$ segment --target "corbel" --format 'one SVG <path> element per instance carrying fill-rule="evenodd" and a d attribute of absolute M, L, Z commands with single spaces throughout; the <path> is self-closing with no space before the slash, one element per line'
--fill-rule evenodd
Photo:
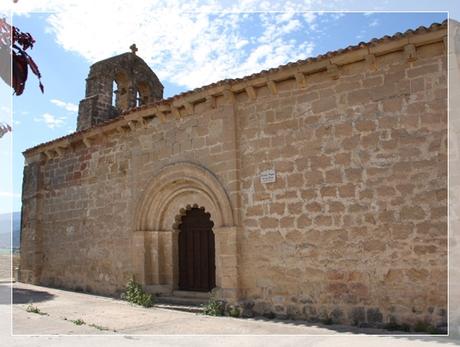
<path fill-rule="evenodd" d="M 54 159 L 53 158 L 53 156 L 51 150 L 46 150 L 43 152 L 48 160 Z"/>
<path fill-rule="evenodd" d="M 276 95 L 278 92 L 276 84 L 276 82 L 272 80 L 268 79 L 267 80 L 267 86 L 270 91 L 272 95 Z"/>
<path fill-rule="evenodd" d="M 58 146 L 55 148 L 54 149 L 56 152 L 58 156 L 63 156 L 63 149 Z"/>
<path fill-rule="evenodd" d="M 229 88 L 225 88 L 223 92 L 225 100 L 229 103 L 232 104 L 235 102 L 235 97 L 233 91 Z"/>
<path fill-rule="evenodd" d="M 181 116 L 179 108 L 175 107 L 171 107 L 171 111 L 173 115 L 174 115 L 176 119 L 180 119 L 181 117 Z"/>
<path fill-rule="evenodd" d="M 255 100 L 257 97 L 256 92 L 253 86 L 251 85 L 247 85 L 245 88 L 245 90 L 248 96 L 251 100 Z"/>
<path fill-rule="evenodd" d="M 307 82 L 304 73 L 300 71 L 297 71 L 295 74 L 295 78 L 298 86 L 300 87 L 298 88 L 305 88 L 307 84 Z"/>
<path fill-rule="evenodd" d="M 148 126 L 148 121 L 143 117 L 141 117 L 140 120 L 140 122 L 143 128 L 147 128 Z"/>
<path fill-rule="evenodd" d="M 86 147 L 89 148 L 91 145 L 91 140 L 87 137 L 83 137 L 83 139 L 82 140 Z"/>
<path fill-rule="evenodd" d="M 368 65 L 370 69 L 375 70 L 377 68 L 376 59 L 374 54 L 369 54 L 365 56 L 365 60 Z"/>
<path fill-rule="evenodd" d="M 194 105 L 190 102 L 185 102 L 184 105 L 186 112 L 187 115 L 193 115 L 194 113 Z"/>
<path fill-rule="evenodd" d="M 217 105 L 216 100 L 217 102 L 217 98 L 213 95 L 209 95 L 207 96 L 206 97 L 206 101 L 210 106 L 213 109 L 215 109 Z"/>
<path fill-rule="evenodd" d="M 327 72 L 330 77 L 335 80 L 339 78 L 339 70 L 337 65 L 335 64 L 331 64 L 329 61 L 329 64 L 327 66 Z"/>
<path fill-rule="evenodd" d="M 162 111 L 157 109 L 155 112 L 155 113 L 158 117 L 159 118 L 161 123 L 164 123 L 166 120 L 165 115 Z"/>
<path fill-rule="evenodd" d="M 104 141 L 107 137 L 107 136 L 103 129 L 102 128 L 98 129 L 97 134 L 97 136 L 100 138 Z"/>
<path fill-rule="evenodd" d="M 404 46 L 404 56 L 407 62 L 412 62 L 416 60 L 417 59 L 416 54 L 416 48 L 414 44 L 408 44 Z"/>
<path fill-rule="evenodd" d="M 133 131 L 137 128 L 136 127 L 135 121 L 131 120 L 129 121 L 127 122 L 129 123 L 127 123 L 131 131 Z"/>
<path fill-rule="evenodd" d="M 123 125 L 119 125 L 116 127 L 116 131 L 120 134 L 123 134 L 125 131 Z"/>
<path fill-rule="evenodd" d="M 69 139 L 65 139 L 59 143 L 58 147 L 63 148 L 61 149 L 65 149 L 71 146 L 71 143 Z"/>
<path fill-rule="evenodd" d="M 58 143 L 55 149 L 55 150 L 59 156 L 62 156 L 66 148 L 70 147 L 71 144 L 69 140 L 67 139 L 66 139 L 59 143 Z"/>

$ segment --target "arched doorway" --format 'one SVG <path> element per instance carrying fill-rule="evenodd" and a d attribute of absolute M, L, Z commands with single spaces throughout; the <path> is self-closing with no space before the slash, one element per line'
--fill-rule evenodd
<path fill-rule="evenodd" d="M 215 245 L 214 234 L 212 230 L 214 224 L 210 218 L 210 214 L 205 212 L 203 208 L 197 208 L 195 207 L 188 210 L 182 218 L 179 228 L 179 289 L 187 291 L 197 291 L 208 292 L 215 287 Z"/>
<path fill-rule="evenodd" d="M 181 230 L 180 226 L 188 211 L 194 208 L 204 208 L 203 213 L 210 213 L 212 235 L 214 239 L 214 257 L 210 257 L 215 264 L 214 276 L 209 277 L 216 283 L 211 282 L 208 287 L 214 288 L 216 298 L 232 302 L 238 299 L 237 240 L 238 228 L 235 224 L 232 206 L 225 190 L 215 175 L 204 167 L 197 164 L 186 162 L 180 162 L 163 167 L 152 178 L 143 191 L 138 204 L 134 218 L 135 228 L 132 241 L 133 269 L 133 274 L 136 280 L 152 293 L 177 295 L 173 293 L 179 288 L 179 238 Z"/>

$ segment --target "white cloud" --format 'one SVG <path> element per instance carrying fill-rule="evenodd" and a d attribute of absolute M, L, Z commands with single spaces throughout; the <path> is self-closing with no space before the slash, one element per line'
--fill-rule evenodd
<path fill-rule="evenodd" d="M 69 102 L 65 102 L 61 100 L 57 99 L 52 99 L 49 101 L 59 107 L 66 109 L 68 111 L 73 112 L 77 112 L 78 110 L 78 105 Z"/>
<path fill-rule="evenodd" d="M 303 15 L 303 16 L 308 24 L 313 25 L 315 22 L 317 18 L 318 14 L 314 12 L 305 12 Z"/>
<path fill-rule="evenodd" d="M 375 19 L 373 20 L 369 23 L 370 28 L 371 27 L 375 27 L 379 25 L 380 23 L 378 19 Z"/>
<path fill-rule="evenodd" d="M 49 113 L 45 113 L 39 118 L 34 118 L 35 123 L 36 122 L 41 122 L 45 123 L 48 128 L 52 129 L 60 127 L 64 125 L 66 117 L 56 117 Z"/>
<path fill-rule="evenodd" d="M 280 1 L 276 0 L 246 0 L 224 1 L 218 2 L 214 0 L 177 0 L 173 2 L 166 0 L 143 0 L 141 5 L 145 7 L 150 7 L 158 9 L 165 8 L 170 8 L 176 11 L 207 12 L 242 12 L 240 13 L 259 11 L 315 11 L 336 10 L 339 4 L 343 4 L 343 0 L 331 0 L 327 1 L 321 0 L 305 0 L 301 1 L 293 0 Z M 38 0 L 34 1 L 20 0 L 16 5 L 11 1 L 4 1 L 0 2 L 0 11 L 5 12 L 12 10 L 16 13 L 27 14 L 31 12 L 52 12 L 61 11 L 61 8 L 83 6 L 89 8 L 96 5 L 94 0 L 66 0 L 65 2 L 61 0 Z M 96 2 L 106 8 L 113 4 L 118 5 L 115 0 L 99 0 Z M 123 14 L 131 8 L 134 2 L 128 4 L 123 2 L 125 4 Z"/>
<path fill-rule="evenodd" d="M 134 41 L 139 49 L 138 53 L 152 68 L 161 80 L 180 85 L 187 88 L 194 88 L 226 78 L 239 77 L 281 64 L 308 57 L 314 46 L 309 32 L 318 30 L 317 20 L 321 14 L 314 12 L 294 12 L 306 9 L 305 3 L 301 7 L 293 1 L 281 2 L 248 0 L 232 2 L 230 6 L 225 7 L 214 1 L 182 1 L 176 2 L 160 1 L 156 2 L 136 1 L 131 2 L 127 10 L 125 0 L 75 1 L 54 1 L 49 1 L 47 6 L 34 5 L 27 1 L 19 1 L 18 5 L 37 11 L 51 9 L 54 13 L 47 15 L 48 26 L 47 31 L 55 35 L 56 41 L 66 50 L 78 53 L 91 63 L 129 50 L 129 47 Z M 256 9 L 262 11 L 267 10 L 284 12 L 243 13 Z M 309 2 L 312 9 L 319 1 L 313 0 Z M 223 10 L 236 11 L 241 13 L 221 12 Z M 271 49 L 265 48 L 268 43 Z"/>
<path fill-rule="evenodd" d="M 331 15 L 331 18 L 334 20 L 338 20 L 346 15 L 344 14 L 346 13 L 340 12 L 336 13 L 332 13 Z"/>

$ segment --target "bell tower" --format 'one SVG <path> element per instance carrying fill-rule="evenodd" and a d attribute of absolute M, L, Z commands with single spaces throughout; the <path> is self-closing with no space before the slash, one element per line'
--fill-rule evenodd
<path fill-rule="evenodd" d="M 130 108 L 139 106 L 157 101 L 163 99 L 163 86 L 156 75 L 144 61 L 136 55 L 137 49 L 135 44 L 130 46 L 131 52 L 126 53 L 103 60 L 91 65 L 89 74 L 86 80 L 86 87 L 85 98 L 79 102 L 79 107 L 77 125 L 77 131 L 87 129 L 97 124 L 105 122 L 118 116 L 124 111 Z"/>

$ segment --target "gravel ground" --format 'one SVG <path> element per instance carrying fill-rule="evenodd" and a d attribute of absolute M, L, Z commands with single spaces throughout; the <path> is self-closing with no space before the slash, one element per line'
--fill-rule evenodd
<path fill-rule="evenodd" d="M 109 298 L 18 283 L 14 284 L 14 305 L 7 304 L 11 299 L 11 291 L 10 284 L 0 284 L 0 324 L 2 335 L 6 337 L 0 342 L 12 347 L 21 346 L 81 346 L 84 342 L 85 347 L 108 345 L 112 347 L 123 346 L 145 346 L 145 344 L 159 346 L 204 346 L 252 346 L 275 346 L 279 347 L 304 346 L 308 347 L 345 346 L 361 347 L 368 346 L 410 347 L 439 346 L 460 346 L 460 342 L 444 336 L 390 336 L 385 330 L 369 329 L 359 329 L 336 325 L 328 326 L 313 325 L 304 322 L 272 321 L 253 319 L 238 319 L 226 317 L 211 317 L 182 312 L 156 308 L 146 309 L 130 305 L 125 302 Z M 27 312 L 27 307 L 31 301 L 43 314 Z M 76 324 L 78 320 L 83 321 L 81 325 Z M 75 335 L 73 336 L 53 336 L 55 335 Z M 378 336 L 370 334 L 383 334 Z"/>

